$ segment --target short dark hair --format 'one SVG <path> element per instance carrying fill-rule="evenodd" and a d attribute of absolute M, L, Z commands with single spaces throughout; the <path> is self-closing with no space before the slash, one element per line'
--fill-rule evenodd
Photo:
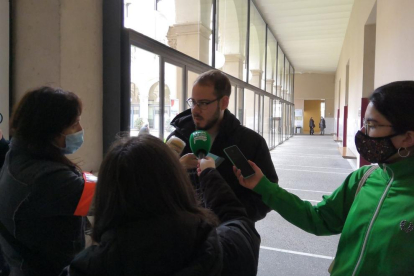
<path fill-rule="evenodd" d="M 198 216 L 204 221 L 213 225 L 217 225 L 217 218 L 212 212 L 200 206 L 194 190 L 186 172 L 176 155 L 159 139 L 149 134 L 142 134 L 137 137 L 129 138 L 121 138 L 112 145 L 101 165 L 94 200 L 95 208 L 94 227 L 92 236 L 95 241 L 100 242 L 102 234 L 106 231 L 139 219 L 146 219 L 167 214 L 177 214 L 183 211 Z"/>
<path fill-rule="evenodd" d="M 219 98 L 226 96 L 230 97 L 231 93 L 231 84 L 227 76 L 222 72 L 219 70 L 214 69 L 207 71 L 198 76 L 199 77 L 195 80 L 194 85 L 198 84 L 202 86 L 213 86 L 215 95 Z"/>
<path fill-rule="evenodd" d="M 60 135 L 64 129 L 74 124 L 77 118 L 82 113 L 82 103 L 78 96 L 72 92 L 66 91 L 59 88 L 55 88 L 44 86 L 26 93 L 16 106 L 12 115 L 10 124 L 12 136 L 24 145 L 26 150 L 33 155 L 42 158 L 46 158 L 69 165 L 75 165 L 67 159 L 53 143 L 55 138 Z"/>
<path fill-rule="evenodd" d="M 414 131 L 414 110 L 413 106 L 414 100 L 414 81 L 397 81 L 382 86 L 376 89 L 370 97 L 370 100 L 378 111 L 380 113 L 391 123 L 395 132 L 401 134 L 407 131 Z"/>

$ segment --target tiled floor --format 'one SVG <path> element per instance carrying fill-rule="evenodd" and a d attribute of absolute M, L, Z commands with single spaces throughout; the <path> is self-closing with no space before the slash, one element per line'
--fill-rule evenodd
<path fill-rule="evenodd" d="M 316 135 L 296 135 L 286 141 L 271 152 L 273 162 L 280 180 L 280 186 L 303 199 L 315 204 L 321 200 L 323 194 L 329 194 L 338 187 L 353 169 L 348 161 L 342 158 L 338 150 L 338 144 L 333 140 L 332 135 Z M 339 235 L 326 237 L 318 237 L 308 233 L 290 224 L 277 213 L 273 211 L 263 220 L 256 223 L 256 227 L 262 239 L 259 263 L 259 276 L 273 275 L 314 276 L 329 275 L 327 270 L 336 251 Z"/>

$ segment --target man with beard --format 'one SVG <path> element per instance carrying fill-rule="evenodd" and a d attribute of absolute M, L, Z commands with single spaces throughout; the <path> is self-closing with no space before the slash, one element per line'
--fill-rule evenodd
<path fill-rule="evenodd" d="M 194 187 L 198 190 L 199 182 L 196 170 L 197 164 L 197 157 L 191 152 L 189 140 L 190 134 L 196 130 L 205 130 L 210 134 L 212 141 L 212 145 L 210 153 L 225 159 L 217 168 L 220 173 L 233 190 L 246 209 L 249 217 L 254 222 L 264 218 L 270 209 L 261 201 L 261 196 L 239 185 L 232 169 L 232 164 L 222 150 L 233 145 L 237 145 L 248 160 L 255 162 L 262 170 L 265 176 L 275 182 L 279 181 L 271 159 L 269 150 L 264 138 L 254 131 L 241 125 L 239 120 L 227 109 L 231 92 L 231 85 L 229 79 L 220 70 L 210 70 L 200 75 L 195 81 L 193 85 L 191 97 L 186 101 L 191 108 L 179 114 L 172 120 L 171 124 L 175 129 L 168 138 L 175 136 L 187 143 L 181 155 L 180 162 L 187 169 Z"/>

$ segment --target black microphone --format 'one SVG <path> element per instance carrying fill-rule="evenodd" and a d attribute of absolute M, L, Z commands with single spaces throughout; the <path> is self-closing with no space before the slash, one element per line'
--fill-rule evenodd
<path fill-rule="evenodd" d="M 200 131 L 196 131 L 191 134 L 189 139 L 190 147 L 192 151 L 198 158 L 199 159 L 205 158 L 209 152 L 211 147 L 211 138 L 209 134 L 205 131 L 198 130 Z"/>

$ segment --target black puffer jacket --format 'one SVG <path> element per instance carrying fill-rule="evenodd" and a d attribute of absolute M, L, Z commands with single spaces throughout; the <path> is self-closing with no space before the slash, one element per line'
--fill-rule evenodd
<path fill-rule="evenodd" d="M 3 136 L 0 140 L 0 169 L 1 169 L 4 163 L 5 158 L 7 151 L 8 153 L 9 147 L 9 141 L 5 140 Z"/>
<path fill-rule="evenodd" d="M 84 230 L 85 226 L 83 217 L 74 214 L 82 195 L 85 185 L 82 175 L 76 168 L 52 161 L 33 157 L 28 151 L 26 145 L 13 138 L 3 167 L 0 173 L 0 220 L 9 234 L 17 240 L 20 245 L 12 244 L 4 237 L 0 237 L 0 242 L 4 256 L 11 268 L 11 275 L 58 275 L 63 268 L 68 265 L 75 255 L 83 249 L 85 245 Z"/>
<path fill-rule="evenodd" d="M 260 237 L 256 231 L 252 222 L 248 220 L 245 210 L 234 194 L 215 169 L 206 169 L 201 176 L 201 187 L 204 196 L 203 200 L 208 208 L 212 209 L 223 223 L 216 228 L 198 219 L 195 215 L 183 212 L 174 216 L 155 217 L 151 219 L 132 222 L 117 229 L 113 229 L 104 233 L 100 245 L 92 246 L 77 255 L 71 264 L 61 275 L 79 276 L 84 275 L 150 275 L 201 276 L 229 275 L 248 276 L 256 275 L 257 271 Z"/>
<path fill-rule="evenodd" d="M 249 217 L 254 222 L 264 218 L 270 210 L 261 200 L 261 196 L 241 186 L 234 174 L 232 168 L 232 164 L 223 151 L 227 147 L 234 145 L 238 146 L 248 160 L 255 162 L 261 169 L 268 179 L 277 184 L 278 179 L 270 154 L 268 147 L 264 138 L 254 131 L 241 125 L 239 120 L 229 111 L 225 110 L 224 116 L 220 126 L 219 132 L 212 145 L 210 152 L 225 159 L 225 160 L 217 169 L 233 190 L 246 209 Z M 191 108 L 175 116 L 171 124 L 176 128 L 167 139 L 174 135 L 186 142 L 186 146 L 183 151 L 182 155 L 192 152 L 189 143 L 190 134 L 195 131 L 195 126 L 191 114 Z M 190 178 L 197 189 L 198 187 L 198 178 L 196 174 L 196 170 L 189 170 Z"/>

